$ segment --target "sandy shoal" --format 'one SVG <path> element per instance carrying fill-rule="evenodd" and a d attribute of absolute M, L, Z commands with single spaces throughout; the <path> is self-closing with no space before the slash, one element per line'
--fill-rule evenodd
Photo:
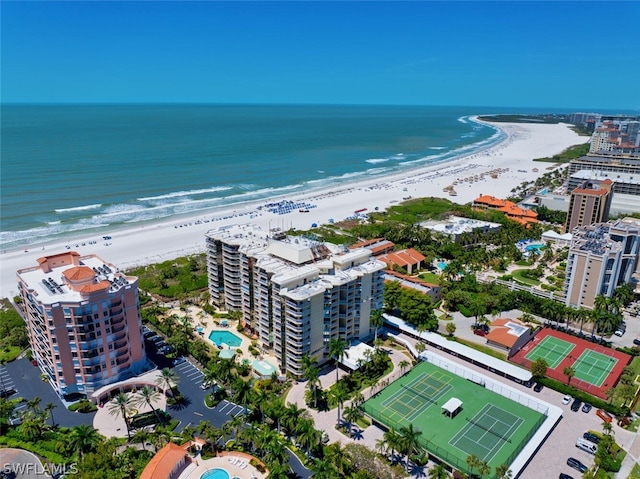
<path fill-rule="evenodd" d="M 387 177 L 340 186 L 334 190 L 314 191 L 307 196 L 299 195 L 271 200 L 305 201 L 317 205 L 306 212 L 295 211 L 281 216 L 256 207 L 266 204 L 264 200 L 225 210 L 213 210 L 207 213 L 199 212 L 188 218 L 175 218 L 158 223 L 114 230 L 109 241 L 102 240 L 102 233 L 85 234 L 59 243 L 35 245 L 15 251 L 9 251 L 0 255 L 0 297 L 14 297 L 17 293 L 16 270 L 36 266 L 36 258 L 67 251 L 67 246 L 83 255 L 94 253 L 121 269 L 159 262 L 177 257 L 204 251 L 204 238 L 207 230 L 234 223 L 256 223 L 265 228 L 287 228 L 309 229 L 313 223 L 324 224 L 331 218 L 338 221 L 353 215 L 356 210 L 366 209 L 372 212 L 376 207 L 382 210 L 409 197 L 443 197 L 460 204 L 469 203 L 483 193 L 502 198 L 507 197 L 513 188 L 525 181 L 531 181 L 553 168 L 550 163 L 532 162 L 534 158 L 548 157 L 558 153 L 573 145 L 588 142 L 588 137 L 579 136 L 565 124 L 538 124 L 492 123 L 506 134 L 505 140 L 489 149 L 440 164 Z M 464 180 L 453 186 L 458 196 L 450 196 L 444 189 L 456 180 Z M 490 178 L 489 171 L 500 171 L 497 178 Z M 484 178 L 471 182 L 466 180 L 483 174 Z"/>

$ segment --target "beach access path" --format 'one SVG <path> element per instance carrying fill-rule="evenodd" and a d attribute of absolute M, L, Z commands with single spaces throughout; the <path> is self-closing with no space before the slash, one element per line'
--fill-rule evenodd
<path fill-rule="evenodd" d="M 490 194 L 502 198 L 507 197 L 512 189 L 525 181 L 530 181 L 559 166 L 548 163 L 533 162 L 534 158 L 551 156 L 577 144 L 585 143 L 590 138 L 577 135 L 567 124 L 536 124 L 497 123 L 491 124 L 504 132 L 505 140 L 488 149 L 439 164 L 435 164 L 388 177 L 369 180 L 320 191 L 311 191 L 305 197 L 273 198 L 268 201 L 290 200 L 311 202 L 317 206 L 307 212 L 294 211 L 280 215 L 259 208 L 264 202 L 249 203 L 222 210 L 203 211 L 184 217 L 176 217 L 160 222 L 136 224 L 108 231 L 86 232 L 65 240 L 34 244 L 0 253 L 0 297 L 14 297 L 17 293 L 16 270 L 36 266 L 38 258 L 71 250 L 83 255 L 96 254 L 121 269 L 156 263 L 182 256 L 205 252 L 205 233 L 209 230 L 231 224 L 254 223 L 266 229 L 310 229 L 313 223 L 326 224 L 331 219 L 338 221 L 354 215 L 357 210 L 383 210 L 408 198 L 431 197 L 446 198 L 460 204 L 470 203 L 481 194 Z M 444 189 L 457 180 L 462 180 L 455 188 L 458 196 L 450 196 Z M 494 179 L 488 172 L 499 169 L 501 173 Z M 462 181 L 478 174 L 478 180 Z"/>

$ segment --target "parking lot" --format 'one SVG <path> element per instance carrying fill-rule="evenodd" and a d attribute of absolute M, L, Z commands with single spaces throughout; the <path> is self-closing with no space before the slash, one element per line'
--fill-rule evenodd
<path fill-rule="evenodd" d="M 96 413 L 84 413 L 71 412 L 57 395 L 49 383 L 42 380 L 40 369 L 32 364 L 28 359 L 24 358 L 9 363 L 0 369 L 1 370 L 0 377 L 5 384 L 10 385 L 16 389 L 16 393 L 9 397 L 11 399 L 19 397 L 25 399 L 16 409 L 18 412 L 26 407 L 25 402 L 33 399 L 37 397 L 41 398 L 40 407 L 42 410 L 49 402 L 56 406 L 52 413 L 55 421 L 59 426 L 71 427 L 83 424 L 93 424 L 93 418 Z"/>

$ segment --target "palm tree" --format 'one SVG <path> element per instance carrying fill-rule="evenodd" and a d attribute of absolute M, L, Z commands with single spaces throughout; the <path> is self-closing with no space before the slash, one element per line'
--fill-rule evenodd
<path fill-rule="evenodd" d="M 429 478 L 432 479 L 447 479 L 451 478 L 444 464 L 440 463 L 434 467 L 429 471 Z"/>
<path fill-rule="evenodd" d="M 344 402 L 348 397 L 348 393 L 342 383 L 338 383 L 331 391 L 333 398 L 337 404 L 337 423 L 338 427 L 340 426 L 341 410 L 342 405 L 343 407 Z"/>
<path fill-rule="evenodd" d="M 297 438 L 301 445 L 305 448 L 307 455 L 309 454 L 312 446 L 320 443 L 322 438 L 321 432 L 314 428 L 313 423 L 313 419 L 308 421 L 303 421 L 301 424 L 301 428 L 297 437 Z"/>
<path fill-rule="evenodd" d="M 329 355 L 334 359 L 336 371 L 336 384 L 338 381 L 338 366 L 339 362 L 343 361 L 345 357 L 348 357 L 348 354 L 346 353 L 346 349 L 348 345 L 346 341 L 342 338 L 338 337 L 339 338 L 333 339 L 329 342 Z"/>
<path fill-rule="evenodd" d="M 233 387 L 235 394 L 235 400 L 242 404 L 246 411 L 246 405 L 250 402 L 253 395 L 253 391 L 251 386 L 248 382 L 238 378 L 234 383 Z"/>
<path fill-rule="evenodd" d="M 513 474 L 511 470 L 509 469 L 509 465 L 507 464 L 502 464 L 498 466 L 496 466 L 495 471 L 496 479 L 511 479 Z"/>
<path fill-rule="evenodd" d="M 171 390 L 178 385 L 178 375 L 174 371 L 169 368 L 164 368 L 160 371 L 160 375 L 155 382 L 161 387 L 162 387 L 166 395 L 166 391 Z"/>
<path fill-rule="evenodd" d="M 13 414 L 16 407 L 15 403 L 5 398 L 0 398 L 0 435 L 4 435 L 4 426 L 6 422 L 8 423 L 9 418 L 11 418 Z"/>
<path fill-rule="evenodd" d="M 79 457 L 83 457 L 84 453 L 93 451 L 102 441 L 101 437 L 96 429 L 91 426 L 84 424 L 72 428 L 68 436 L 68 443 L 71 448 L 76 451 Z"/>
<path fill-rule="evenodd" d="M 137 443 L 141 444 L 144 451 L 146 451 L 146 444 L 149 440 L 151 436 L 150 432 L 144 428 L 141 428 L 137 430 L 136 431 L 131 439 L 133 443 Z"/>
<path fill-rule="evenodd" d="M 130 440 L 131 439 L 129 418 L 130 414 L 134 411 L 133 406 L 132 400 L 130 396 L 122 392 L 121 392 L 113 398 L 110 402 L 108 407 L 109 409 L 109 414 L 117 417 L 119 416 L 124 419 L 127 430 L 127 434 Z"/>
<path fill-rule="evenodd" d="M 407 360 L 403 360 L 398 363 L 398 364 L 401 369 L 401 372 L 403 375 L 406 369 L 410 364 Z"/>
<path fill-rule="evenodd" d="M 362 415 L 361 411 L 356 405 L 352 405 L 344 409 L 344 416 L 348 423 L 348 432 L 350 436 L 352 432 L 352 426 Z"/>
<path fill-rule="evenodd" d="M 420 447 L 419 439 L 422 433 L 420 430 L 414 429 L 412 422 L 407 426 L 402 426 L 399 431 L 401 441 L 400 441 L 406 455 L 406 471 L 409 472 L 409 456 Z"/>
<path fill-rule="evenodd" d="M 478 470 L 480 476 L 483 477 L 491 473 L 491 467 L 489 466 L 487 462 L 480 460 L 477 466 Z"/>
<path fill-rule="evenodd" d="M 476 455 L 472 454 L 466 457 L 466 463 L 469 468 L 469 477 L 473 476 L 472 471 L 473 473 L 473 470 L 479 467 L 481 461 Z"/>
<path fill-rule="evenodd" d="M 341 478 L 347 476 L 347 469 L 349 468 L 350 462 L 349 458 L 350 458 L 342 447 L 340 443 L 333 443 L 327 446 L 324 451 L 325 455 L 324 457 L 330 461 L 333 464 Z"/>
<path fill-rule="evenodd" d="M 392 455 L 395 455 L 395 451 L 399 450 L 401 447 L 400 443 L 401 437 L 393 428 L 383 433 L 383 439 L 386 445 L 387 450 L 391 450 Z"/>
<path fill-rule="evenodd" d="M 574 368 L 569 366 L 568 366 L 563 369 L 563 374 L 567 376 L 568 380 L 567 384 L 570 384 L 572 377 L 574 377 L 576 372 Z"/>
<path fill-rule="evenodd" d="M 419 341 L 415 344 L 415 348 L 418 354 L 421 354 L 426 348 L 425 344 L 421 341 Z"/>
<path fill-rule="evenodd" d="M 383 324 L 383 314 L 382 310 L 375 310 L 371 312 L 370 319 L 370 324 L 375 328 L 374 333 L 374 345 L 376 344 L 378 336 L 377 337 L 378 330 Z"/>
<path fill-rule="evenodd" d="M 310 469 L 314 472 L 313 477 L 317 479 L 338 479 L 338 474 L 334 467 L 329 460 L 325 459 L 316 459 L 311 465 Z"/>
<path fill-rule="evenodd" d="M 580 322 L 580 328 L 579 332 L 581 337 L 582 334 L 584 322 L 589 318 L 589 310 L 586 309 L 581 307 L 581 308 L 576 309 L 573 314 L 574 314 L 574 318 L 575 320 Z"/>
<path fill-rule="evenodd" d="M 27 409 L 32 411 L 34 414 L 38 414 L 40 411 L 39 406 L 41 402 L 41 398 L 37 396 L 32 399 L 27 401 L 26 403 L 26 407 Z"/>
<path fill-rule="evenodd" d="M 55 426 L 55 423 L 53 415 L 53 408 L 54 410 L 56 406 L 54 403 L 50 402 L 48 403 L 47 403 L 44 409 L 44 410 L 47 414 L 51 420 L 52 428 L 56 427 Z"/>
<path fill-rule="evenodd" d="M 474 301 L 468 308 L 471 315 L 475 316 L 475 326 L 478 326 L 478 318 L 486 313 L 486 308 L 485 304 L 479 301 Z"/>
<path fill-rule="evenodd" d="M 613 432 L 613 428 L 611 422 L 603 421 L 602 425 L 603 431 L 606 436 L 611 436 L 611 435 Z"/>
<path fill-rule="evenodd" d="M 137 406 L 146 405 L 151 408 L 159 423 L 162 423 L 164 418 L 160 416 L 157 410 L 152 403 L 158 402 L 160 399 L 160 393 L 154 388 L 148 385 L 144 385 L 138 392 L 138 398 L 136 398 L 135 402 Z"/>

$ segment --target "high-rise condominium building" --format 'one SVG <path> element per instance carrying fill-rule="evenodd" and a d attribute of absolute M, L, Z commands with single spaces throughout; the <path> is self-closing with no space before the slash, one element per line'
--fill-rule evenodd
<path fill-rule="evenodd" d="M 590 181 L 586 181 L 571 192 L 567 217 L 564 229 L 564 233 L 572 232 L 575 227 L 589 225 L 606 221 L 607 222 L 612 198 L 612 188 L 613 182 L 609 179 L 601 181 L 598 185 Z"/>
<path fill-rule="evenodd" d="M 639 264 L 638 260 L 640 249 L 640 220 L 629 218 L 625 219 L 576 228 L 572 231 L 573 235 L 568 257 L 564 289 L 566 296 L 566 306 L 593 308 L 595 297 L 599 295 L 611 297 L 617 287 L 626 284 L 637 284 Z"/>
<path fill-rule="evenodd" d="M 302 358 L 306 354 L 322 363 L 328 359 L 328 344 L 332 339 L 343 338 L 348 342 L 363 339 L 371 334 L 370 319 L 371 312 L 382 308 L 385 264 L 372 258 L 369 249 L 350 249 L 301 237 L 293 237 L 266 231 L 251 225 L 237 225 L 209 231 L 206 235 L 209 281 L 209 288 L 213 304 L 220 308 L 242 312 L 243 318 L 258 334 L 260 346 L 273 351 L 280 369 L 298 376 L 302 375 Z"/>
<path fill-rule="evenodd" d="M 141 322 L 138 295 L 137 278 L 121 274 L 115 266 L 107 263 L 96 255 L 82 256 L 76 252 L 70 251 L 40 258 L 36 266 L 19 270 L 17 274 L 18 286 L 24 305 L 30 340 L 34 357 L 42 371 L 60 395 L 88 394 L 105 385 L 125 379 L 141 372 L 147 361 L 141 333 Z"/>

